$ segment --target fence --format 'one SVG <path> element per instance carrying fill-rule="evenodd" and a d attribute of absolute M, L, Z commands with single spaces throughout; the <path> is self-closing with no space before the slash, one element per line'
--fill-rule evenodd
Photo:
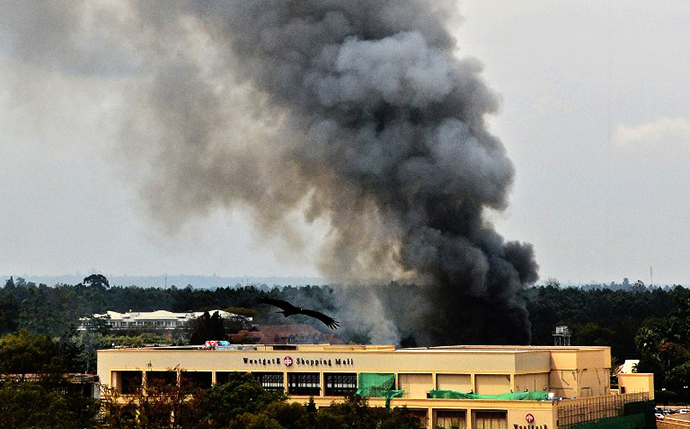
<path fill-rule="evenodd" d="M 588 398 L 575 399 L 559 402 L 557 409 L 557 424 L 559 429 L 569 429 L 581 423 L 589 422 L 627 415 L 632 413 L 626 411 L 626 405 L 636 403 L 650 403 L 649 392 L 643 392 L 641 393 L 635 393 Z"/>

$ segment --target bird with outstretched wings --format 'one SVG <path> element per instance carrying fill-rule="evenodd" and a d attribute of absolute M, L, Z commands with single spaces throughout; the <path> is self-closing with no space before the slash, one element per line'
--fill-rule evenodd
<path fill-rule="evenodd" d="M 282 313 L 286 317 L 299 314 L 318 319 L 331 329 L 335 329 L 339 327 L 339 323 L 334 319 L 320 312 L 295 306 L 286 301 L 282 300 L 267 298 L 260 298 L 257 300 L 259 303 L 272 305 L 282 309 L 276 313 Z"/>

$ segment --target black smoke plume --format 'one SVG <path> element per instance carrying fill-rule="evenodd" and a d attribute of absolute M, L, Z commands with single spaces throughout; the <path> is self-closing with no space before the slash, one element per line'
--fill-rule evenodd
<path fill-rule="evenodd" d="M 258 226 L 267 236 L 276 232 L 298 247 L 301 235 L 291 227 L 291 214 L 302 213 L 307 221 L 326 222 L 329 231 L 320 266 L 325 276 L 358 284 L 392 278 L 421 285 L 408 288 L 353 289 L 340 312 L 371 326 L 373 340 L 409 338 L 418 344 L 487 343 L 530 343 L 529 318 L 518 293 L 538 276 L 531 245 L 505 241 L 485 219 L 486 210 L 504 210 L 514 171 L 501 142 L 488 132 L 484 119 L 498 109 L 497 97 L 482 83 L 480 63 L 472 59 L 459 59 L 456 43 L 447 28 L 454 17 L 452 2 L 435 0 L 240 0 L 68 2 L 52 0 L 48 11 L 61 19 L 50 19 L 46 9 L 33 10 L 20 2 L 3 4 L 23 19 L 5 23 L 18 34 L 15 55 L 67 73 L 119 76 L 123 83 L 122 139 L 129 151 L 152 161 L 144 194 L 153 212 L 173 229 L 193 213 L 205 213 L 217 206 L 248 207 Z M 97 36 L 106 49 L 82 39 L 78 35 Z M 37 37 L 23 39 L 35 27 Z"/>

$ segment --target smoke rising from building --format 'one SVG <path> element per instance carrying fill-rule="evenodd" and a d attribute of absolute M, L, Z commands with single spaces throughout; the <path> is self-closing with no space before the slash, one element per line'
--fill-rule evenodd
<path fill-rule="evenodd" d="M 514 171 L 501 142 L 487 131 L 485 117 L 498 109 L 497 97 L 482 83 L 480 63 L 472 59 L 458 59 L 455 42 L 446 29 L 454 8 L 451 1 L 425 0 L 281 0 L 170 1 L 165 3 L 119 0 L 92 2 L 51 1 L 45 10 L 28 2 L 6 3 L 1 7 L 22 19 L 1 18 L 16 57 L 67 73 L 120 78 L 127 108 L 121 111 L 123 148 L 134 158 L 145 158 L 146 184 L 143 192 L 152 213 L 173 230 L 193 214 L 203 214 L 216 207 L 241 206 L 250 209 L 258 227 L 267 235 L 277 234 L 299 247 L 301 235 L 291 227 L 290 214 L 303 213 L 307 221 L 326 221 L 329 232 L 320 265 L 323 274 L 344 282 L 361 283 L 391 278 L 420 283 L 419 288 L 383 288 L 350 294 L 342 312 L 372 328 L 372 337 L 409 336 L 420 344 L 477 343 L 529 343 L 529 321 L 518 291 L 538 278 L 531 245 L 505 241 L 485 219 L 486 209 L 504 210 Z"/>

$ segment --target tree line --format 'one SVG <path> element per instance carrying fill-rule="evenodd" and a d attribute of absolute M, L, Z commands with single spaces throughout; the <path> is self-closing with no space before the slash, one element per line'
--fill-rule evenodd
<path fill-rule="evenodd" d="M 118 286 L 110 287 L 106 280 L 98 282 L 86 280 L 94 276 L 90 276 L 77 285 L 59 284 L 52 286 L 27 282 L 23 278 L 8 279 L 0 290 L 0 335 L 22 328 L 37 333 L 43 333 L 55 337 L 62 335 L 71 325 L 78 326 L 80 317 L 87 317 L 97 313 L 104 313 L 109 310 L 118 312 L 167 310 L 174 312 L 203 311 L 228 308 L 244 315 L 257 316 L 261 319 L 271 318 L 271 314 L 265 314 L 255 311 L 257 297 L 267 293 L 273 297 L 289 300 L 308 300 L 312 302 L 318 302 L 321 308 L 333 308 L 332 288 L 328 286 L 281 287 L 266 291 L 255 286 L 239 287 L 224 287 L 213 289 L 195 289 L 190 286 L 180 288 L 173 286 L 166 288 L 144 288 L 136 286 Z"/>

